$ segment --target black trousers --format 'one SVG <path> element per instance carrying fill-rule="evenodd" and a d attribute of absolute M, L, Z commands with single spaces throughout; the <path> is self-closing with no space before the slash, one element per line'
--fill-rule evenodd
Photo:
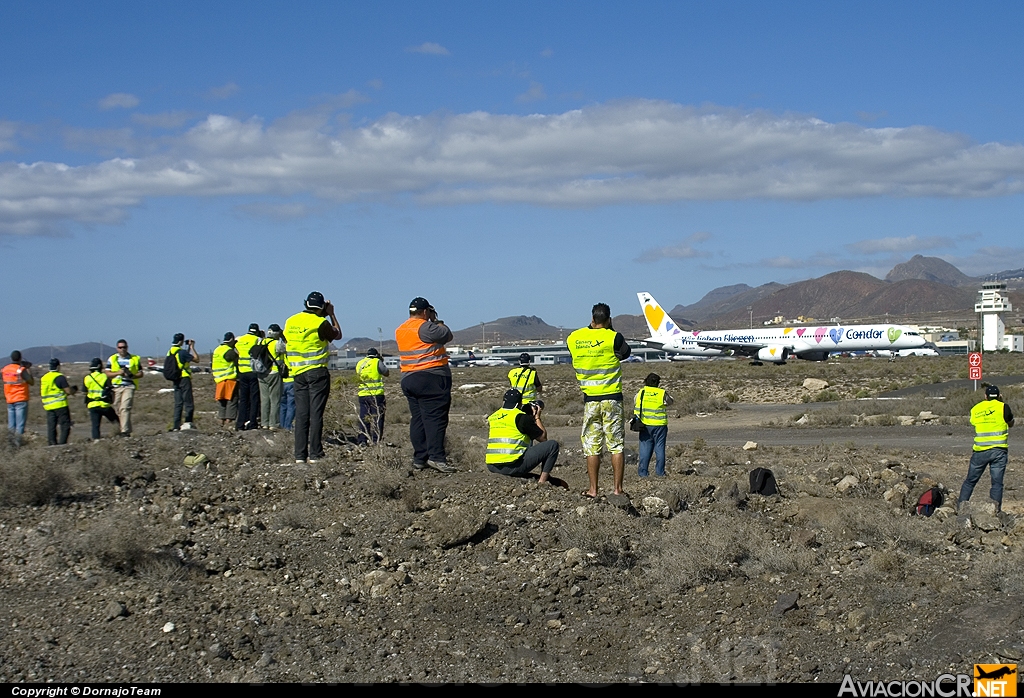
<path fill-rule="evenodd" d="M 67 443 L 72 424 L 69 407 L 62 407 L 54 410 L 47 410 L 47 436 L 49 445 L 62 445 Z"/>
<path fill-rule="evenodd" d="M 236 421 L 236 430 L 255 429 L 259 427 L 260 405 L 260 397 L 258 377 L 254 372 L 239 373 L 237 381 L 238 399 L 238 413 Z"/>
<path fill-rule="evenodd" d="M 179 429 L 183 421 L 190 423 L 193 421 L 194 413 L 194 404 L 191 379 L 190 377 L 183 377 L 174 383 L 174 400 L 173 429 Z"/>
<path fill-rule="evenodd" d="M 117 424 L 119 423 L 119 419 L 115 410 L 111 407 L 95 407 L 89 409 L 91 424 L 91 438 L 97 440 L 101 438 L 101 434 L 100 429 L 102 418 L 105 417 L 111 422 Z"/>
<path fill-rule="evenodd" d="M 452 382 L 451 376 L 423 371 L 406 373 L 401 382 L 402 390 L 407 399 L 411 413 L 410 428 L 410 438 L 413 448 L 414 463 L 424 465 L 429 460 L 446 464 L 445 440 L 449 419 Z"/>
<path fill-rule="evenodd" d="M 524 477 L 537 467 L 537 465 L 542 465 L 541 472 L 550 473 L 555 465 L 559 454 L 560 447 L 557 441 L 551 439 L 530 446 L 522 457 L 512 463 L 499 465 L 487 464 L 488 470 L 494 473 L 516 477 Z"/>
<path fill-rule="evenodd" d="M 360 430 L 356 439 L 359 444 L 377 444 L 383 437 L 385 421 L 386 401 L 384 395 L 376 395 L 372 396 L 358 396 L 359 405 Z"/>
<path fill-rule="evenodd" d="M 295 409 L 294 438 L 294 451 L 296 460 L 319 459 L 324 457 L 322 438 L 323 430 L 323 419 L 330 391 L 330 376 L 327 368 L 318 368 L 307 371 L 295 376 L 294 381 Z"/>

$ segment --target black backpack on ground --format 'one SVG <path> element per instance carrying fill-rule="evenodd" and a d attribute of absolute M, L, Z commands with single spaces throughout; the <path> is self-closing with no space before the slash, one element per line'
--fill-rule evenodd
<path fill-rule="evenodd" d="M 749 472 L 749 490 L 751 494 L 758 494 L 767 496 L 778 494 L 778 490 L 776 480 L 772 471 L 768 469 L 759 467 Z"/>
<path fill-rule="evenodd" d="M 176 355 L 169 352 L 165 358 L 163 369 L 163 376 L 170 381 L 178 381 L 182 377 L 181 368 L 177 360 Z"/>

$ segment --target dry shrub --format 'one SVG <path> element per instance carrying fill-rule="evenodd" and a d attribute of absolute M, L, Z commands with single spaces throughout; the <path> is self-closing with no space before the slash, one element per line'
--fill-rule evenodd
<path fill-rule="evenodd" d="M 448 463 L 463 466 L 469 466 L 475 463 L 483 464 L 485 453 L 485 445 L 476 446 L 471 445 L 468 438 L 448 430 L 445 441 L 445 451 Z"/>
<path fill-rule="evenodd" d="M 124 516 L 112 512 L 95 523 L 81 539 L 80 553 L 95 556 L 102 565 L 125 574 L 132 574 L 150 558 L 155 554 L 152 532 L 140 525 L 125 520 Z"/>
<path fill-rule="evenodd" d="M 1018 545 L 1012 548 L 1010 552 L 979 556 L 976 561 L 975 576 L 981 581 L 985 588 L 995 590 L 1014 595 L 1024 594 L 1024 577 L 1019 573 L 1024 567 L 1024 550 Z"/>
<path fill-rule="evenodd" d="M 367 469 L 365 479 L 365 489 L 370 493 L 388 499 L 398 499 L 402 493 L 403 482 L 406 478 L 406 462 L 400 450 L 387 447 L 383 444 L 378 444 L 369 450 L 366 459 Z"/>
<path fill-rule="evenodd" d="M 63 495 L 70 493 L 72 488 L 72 480 L 64 464 L 56 461 L 57 454 L 42 447 L 34 447 L 24 446 L 18 449 L 5 444 L 0 451 L 0 503 L 7 506 L 18 505 L 44 505 Z"/>
<path fill-rule="evenodd" d="M 646 546 L 637 542 L 651 539 L 645 530 L 657 525 L 649 518 L 632 518 L 618 509 L 603 507 L 589 507 L 583 516 L 569 516 L 559 529 L 559 538 L 566 548 L 576 547 L 589 554 L 593 564 L 630 570 L 640 564 L 646 555 Z"/>
<path fill-rule="evenodd" d="M 278 512 L 277 521 L 278 525 L 282 527 L 297 530 L 313 529 L 314 518 L 313 513 L 307 505 L 299 503 L 285 506 Z"/>

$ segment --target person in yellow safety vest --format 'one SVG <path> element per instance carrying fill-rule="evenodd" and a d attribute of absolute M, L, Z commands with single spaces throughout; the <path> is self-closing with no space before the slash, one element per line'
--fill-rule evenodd
<path fill-rule="evenodd" d="M 660 375 L 651 372 L 645 379 L 644 386 L 637 394 L 634 401 L 634 414 L 640 421 L 642 425 L 639 436 L 638 476 L 643 477 L 649 476 L 649 464 L 653 452 L 656 462 L 655 471 L 657 476 L 665 476 L 665 452 L 668 427 L 666 406 L 673 404 L 673 398 L 660 388 Z"/>
<path fill-rule="evenodd" d="M 172 431 L 193 429 L 194 407 L 194 401 L 191 377 L 191 363 L 199 360 L 194 341 L 190 338 L 186 341 L 184 333 L 176 333 L 173 337 L 171 346 L 167 355 L 173 355 L 179 371 L 179 378 L 173 382 L 174 398 L 173 421 Z"/>
<path fill-rule="evenodd" d="M 537 403 L 523 405 L 521 392 L 511 387 L 504 394 L 502 407 L 488 417 L 489 431 L 485 462 L 489 472 L 514 477 L 533 477 L 529 474 L 539 465 L 541 466 L 540 483 L 547 483 L 567 488 L 567 483 L 551 475 L 559 454 L 559 442 L 547 438 L 547 433 L 541 419 L 542 406 Z"/>
<path fill-rule="evenodd" d="M 535 369 L 530 366 L 532 359 L 530 353 L 523 352 L 519 358 L 519 367 L 511 369 L 508 376 L 512 388 L 518 390 L 523 396 L 523 405 L 537 402 L 543 387 Z"/>
<path fill-rule="evenodd" d="M 988 466 L 991 479 L 990 497 L 995 503 L 995 509 L 997 513 L 1001 511 L 1003 480 L 1008 458 L 1008 429 L 1014 425 L 1014 416 L 1009 406 L 1001 401 L 999 387 L 990 384 L 985 390 L 986 399 L 976 404 L 971 411 L 970 420 L 976 431 L 967 477 L 962 485 L 958 500 L 958 509 L 969 500 L 976 485 Z"/>
<path fill-rule="evenodd" d="M 282 329 L 277 323 L 268 325 L 267 336 L 261 343 L 266 347 L 270 360 L 269 373 L 259 376 L 260 409 L 260 422 L 261 428 L 270 429 L 280 429 L 280 402 L 281 404 L 283 374 L 287 374 L 287 365 L 285 357 L 285 343 L 281 341 Z"/>
<path fill-rule="evenodd" d="M 117 352 L 109 357 L 106 373 L 112 380 L 115 395 L 114 406 L 119 418 L 121 430 L 119 435 L 127 437 L 132 433 L 131 414 L 133 403 L 134 393 L 138 385 L 138 380 L 143 374 L 140 357 L 129 352 L 127 340 L 119 339 L 116 344 Z"/>
<path fill-rule="evenodd" d="M 316 462 L 324 457 L 322 438 L 324 413 L 330 393 L 329 356 L 329 343 L 342 338 L 342 331 L 336 317 L 333 304 L 317 291 L 313 291 L 306 298 L 304 311 L 289 317 L 285 324 L 284 335 L 289 370 L 294 377 L 295 410 L 294 449 L 296 463 Z"/>
<path fill-rule="evenodd" d="M 67 397 L 77 394 L 77 386 L 70 386 L 66 378 L 59 370 L 61 362 L 56 358 L 52 358 L 49 363 L 49 371 L 40 379 L 40 397 L 47 416 L 47 436 L 49 445 L 62 445 L 67 443 L 72 424 Z"/>
<path fill-rule="evenodd" d="M 591 324 L 570 334 L 566 341 L 578 382 L 584 396 L 584 415 L 581 439 L 586 457 L 590 488 L 582 495 L 593 498 L 598 496 L 598 479 L 602 450 L 605 446 L 611 455 L 614 477 L 614 494 L 621 494 L 624 474 L 624 417 L 620 362 L 630 356 L 630 348 L 621 334 L 612 328 L 610 308 L 607 304 L 599 303 L 593 306 Z"/>
<path fill-rule="evenodd" d="M 215 398 L 219 404 L 218 415 L 222 427 L 226 427 L 235 422 L 237 418 L 238 393 L 237 389 L 238 363 L 239 357 L 235 348 L 236 340 L 233 332 L 226 332 L 222 342 L 214 351 L 212 355 L 212 372 L 216 387 Z"/>
<path fill-rule="evenodd" d="M 258 375 L 252 370 L 250 350 L 262 341 L 262 336 L 258 323 L 251 323 L 247 333 L 237 339 L 235 349 L 238 354 L 238 411 L 235 427 L 237 431 L 259 428 L 260 406 L 260 396 Z"/>
<path fill-rule="evenodd" d="M 438 318 L 435 308 L 423 297 L 416 297 L 409 304 L 409 319 L 396 329 L 396 340 L 399 351 L 402 376 L 401 387 L 410 409 L 410 439 L 413 449 L 413 467 L 417 470 L 431 468 L 443 473 L 455 472 L 455 468 L 447 463 L 445 440 L 451 404 L 452 377 L 445 345 L 453 339 L 452 331 Z"/>
<path fill-rule="evenodd" d="M 386 403 L 383 378 L 389 375 L 389 370 L 385 365 L 376 348 L 370 347 L 367 351 L 367 355 L 356 364 L 355 370 L 359 380 L 358 395 L 360 428 L 357 438 L 358 445 L 376 444 L 382 439 L 385 422 Z"/>
<path fill-rule="evenodd" d="M 118 417 L 112 406 L 113 390 L 111 378 L 103 371 L 103 361 L 97 357 L 90 362 L 90 372 L 83 380 L 83 386 L 86 392 L 86 405 L 89 412 L 91 423 L 91 438 L 98 441 L 101 437 L 101 422 L 104 417 L 112 423 L 118 423 Z"/>

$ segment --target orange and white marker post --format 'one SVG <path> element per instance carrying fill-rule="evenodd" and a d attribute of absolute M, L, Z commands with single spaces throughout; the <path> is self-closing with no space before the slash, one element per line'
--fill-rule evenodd
<path fill-rule="evenodd" d="M 969 379 L 975 381 L 974 389 L 976 392 L 978 381 L 982 379 L 982 354 L 979 352 L 972 352 L 968 354 L 969 372 Z"/>

